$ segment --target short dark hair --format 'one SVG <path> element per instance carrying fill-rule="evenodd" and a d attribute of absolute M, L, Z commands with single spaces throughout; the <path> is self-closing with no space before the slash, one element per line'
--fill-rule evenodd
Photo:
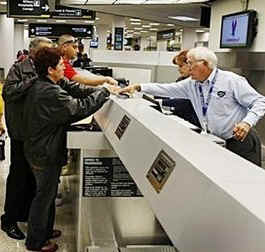
<path fill-rule="evenodd" d="M 47 76 L 48 74 L 48 68 L 51 67 L 55 69 L 59 62 L 61 58 L 61 56 L 59 50 L 55 48 L 51 48 L 45 47 L 38 50 L 34 59 L 34 62 L 36 69 L 37 74 L 41 77 Z"/>

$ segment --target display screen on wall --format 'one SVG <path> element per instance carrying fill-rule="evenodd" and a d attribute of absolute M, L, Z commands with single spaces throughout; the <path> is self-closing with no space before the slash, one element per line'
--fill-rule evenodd
<path fill-rule="evenodd" d="M 256 11 L 250 10 L 250 11 L 235 13 L 223 16 L 222 19 L 222 23 L 220 43 L 220 48 L 225 48 L 250 47 L 256 34 L 256 26 L 257 24 Z"/>
<path fill-rule="evenodd" d="M 8 16 L 11 17 L 47 17 L 45 18 L 51 17 L 74 18 L 84 18 L 87 20 L 95 20 L 96 12 L 91 10 L 69 7 L 68 7 L 60 5 L 56 5 L 54 10 L 51 12 L 48 0 L 9 0 L 8 3 Z"/>
<path fill-rule="evenodd" d="M 157 32 L 157 40 L 174 40 L 175 38 L 175 31 L 176 30 L 173 29 L 169 30 Z"/>
<path fill-rule="evenodd" d="M 93 32 L 93 26 L 91 25 L 76 25 L 56 24 L 29 24 L 29 36 L 30 38 L 42 36 L 49 37 L 51 38 L 58 37 L 64 34 L 69 34 L 77 38 L 92 38 Z"/>

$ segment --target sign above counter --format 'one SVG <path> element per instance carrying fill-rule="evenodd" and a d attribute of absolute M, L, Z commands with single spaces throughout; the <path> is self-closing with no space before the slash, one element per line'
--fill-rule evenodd
<path fill-rule="evenodd" d="M 69 7 L 60 5 L 56 5 L 54 10 L 51 10 L 48 0 L 8 0 L 8 17 L 32 17 L 41 18 L 39 17 L 48 18 L 52 17 L 59 18 L 74 18 L 81 19 L 85 18 L 87 20 L 95 20 L 96 12 L 91 10 Z"/>

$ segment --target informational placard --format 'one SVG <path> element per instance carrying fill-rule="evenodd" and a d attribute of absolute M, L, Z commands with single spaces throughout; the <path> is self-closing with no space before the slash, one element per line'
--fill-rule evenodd
<path fill-rule="evenodd" d="M 176 163 L 165 151 L 161 150 L 151 167 L 148 172 L 146 176 L 149 181 L 157 193 L 160 193 L 167 181 L 170 175 L 174 169 L 176 164 Z"/>
<path fill-rule="evenodd" d="M 124 166 L 121 161 L 118 157 L 87 157 L 83 159 L 83 196 L 86 197 L 141 197 L 142 195 L 137 186 Z"/>
<path fill-rule="evenodd" d="M 114 40 L 114 50 L 123 50 L 123 40 L 124 28 L 122 27 L 115 27 Z"/>
<path fill-rule="evenodd" d="M 29 24 L 29 36 L 30 38 L 43 36 L 51 38 L 55 38 L 65 34 L 69 34 L 77 38 L 92 38 L 93 32 L 93 26 L 91 25 L 78 25 L 58 24 Z"/>
<path fill-rule="evenodd" d="M 35 16 L 39 17 L 43 16 L 48 17 L 50 16 L 48 0 L 9 0 L 8 3 L 8 15 L 9 17 L 22 16 Z"/>

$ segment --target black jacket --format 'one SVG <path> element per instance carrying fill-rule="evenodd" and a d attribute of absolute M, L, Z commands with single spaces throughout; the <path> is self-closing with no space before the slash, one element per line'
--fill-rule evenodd
<path fill-rule="evenodd" d="M 98 89 L 92 88 L 87 88 L 78 84 L 71 84 L 64 82 L 59 85 L 57 85 L 47 78 L 39 78 L 29 90 L 26 98 L 24 107 L 25 133 L 24 149 L 26 157 L 31 164 L 39 167 L 54 166 L 61 166 L 66 164 L 66 128 L 72 123 L 80 120 L 96 112 L 105 102 L 110 92 L 105 88 Z"/>
<path fill-rule="evenodd" d="M 8 133 L 10 137 L 14 139 L 23 141 L 24 137 L 23 116 L 25 95 L 32 84 L 37 78 L 37 74 L 36 74 L 32 60 L 29 58 L 19 63 L 15 63 L 10 69 L 8 73 L 6 81 L 4 83 L 3 91 L 2 95 L 5 102 L 5 117 Z"/>

